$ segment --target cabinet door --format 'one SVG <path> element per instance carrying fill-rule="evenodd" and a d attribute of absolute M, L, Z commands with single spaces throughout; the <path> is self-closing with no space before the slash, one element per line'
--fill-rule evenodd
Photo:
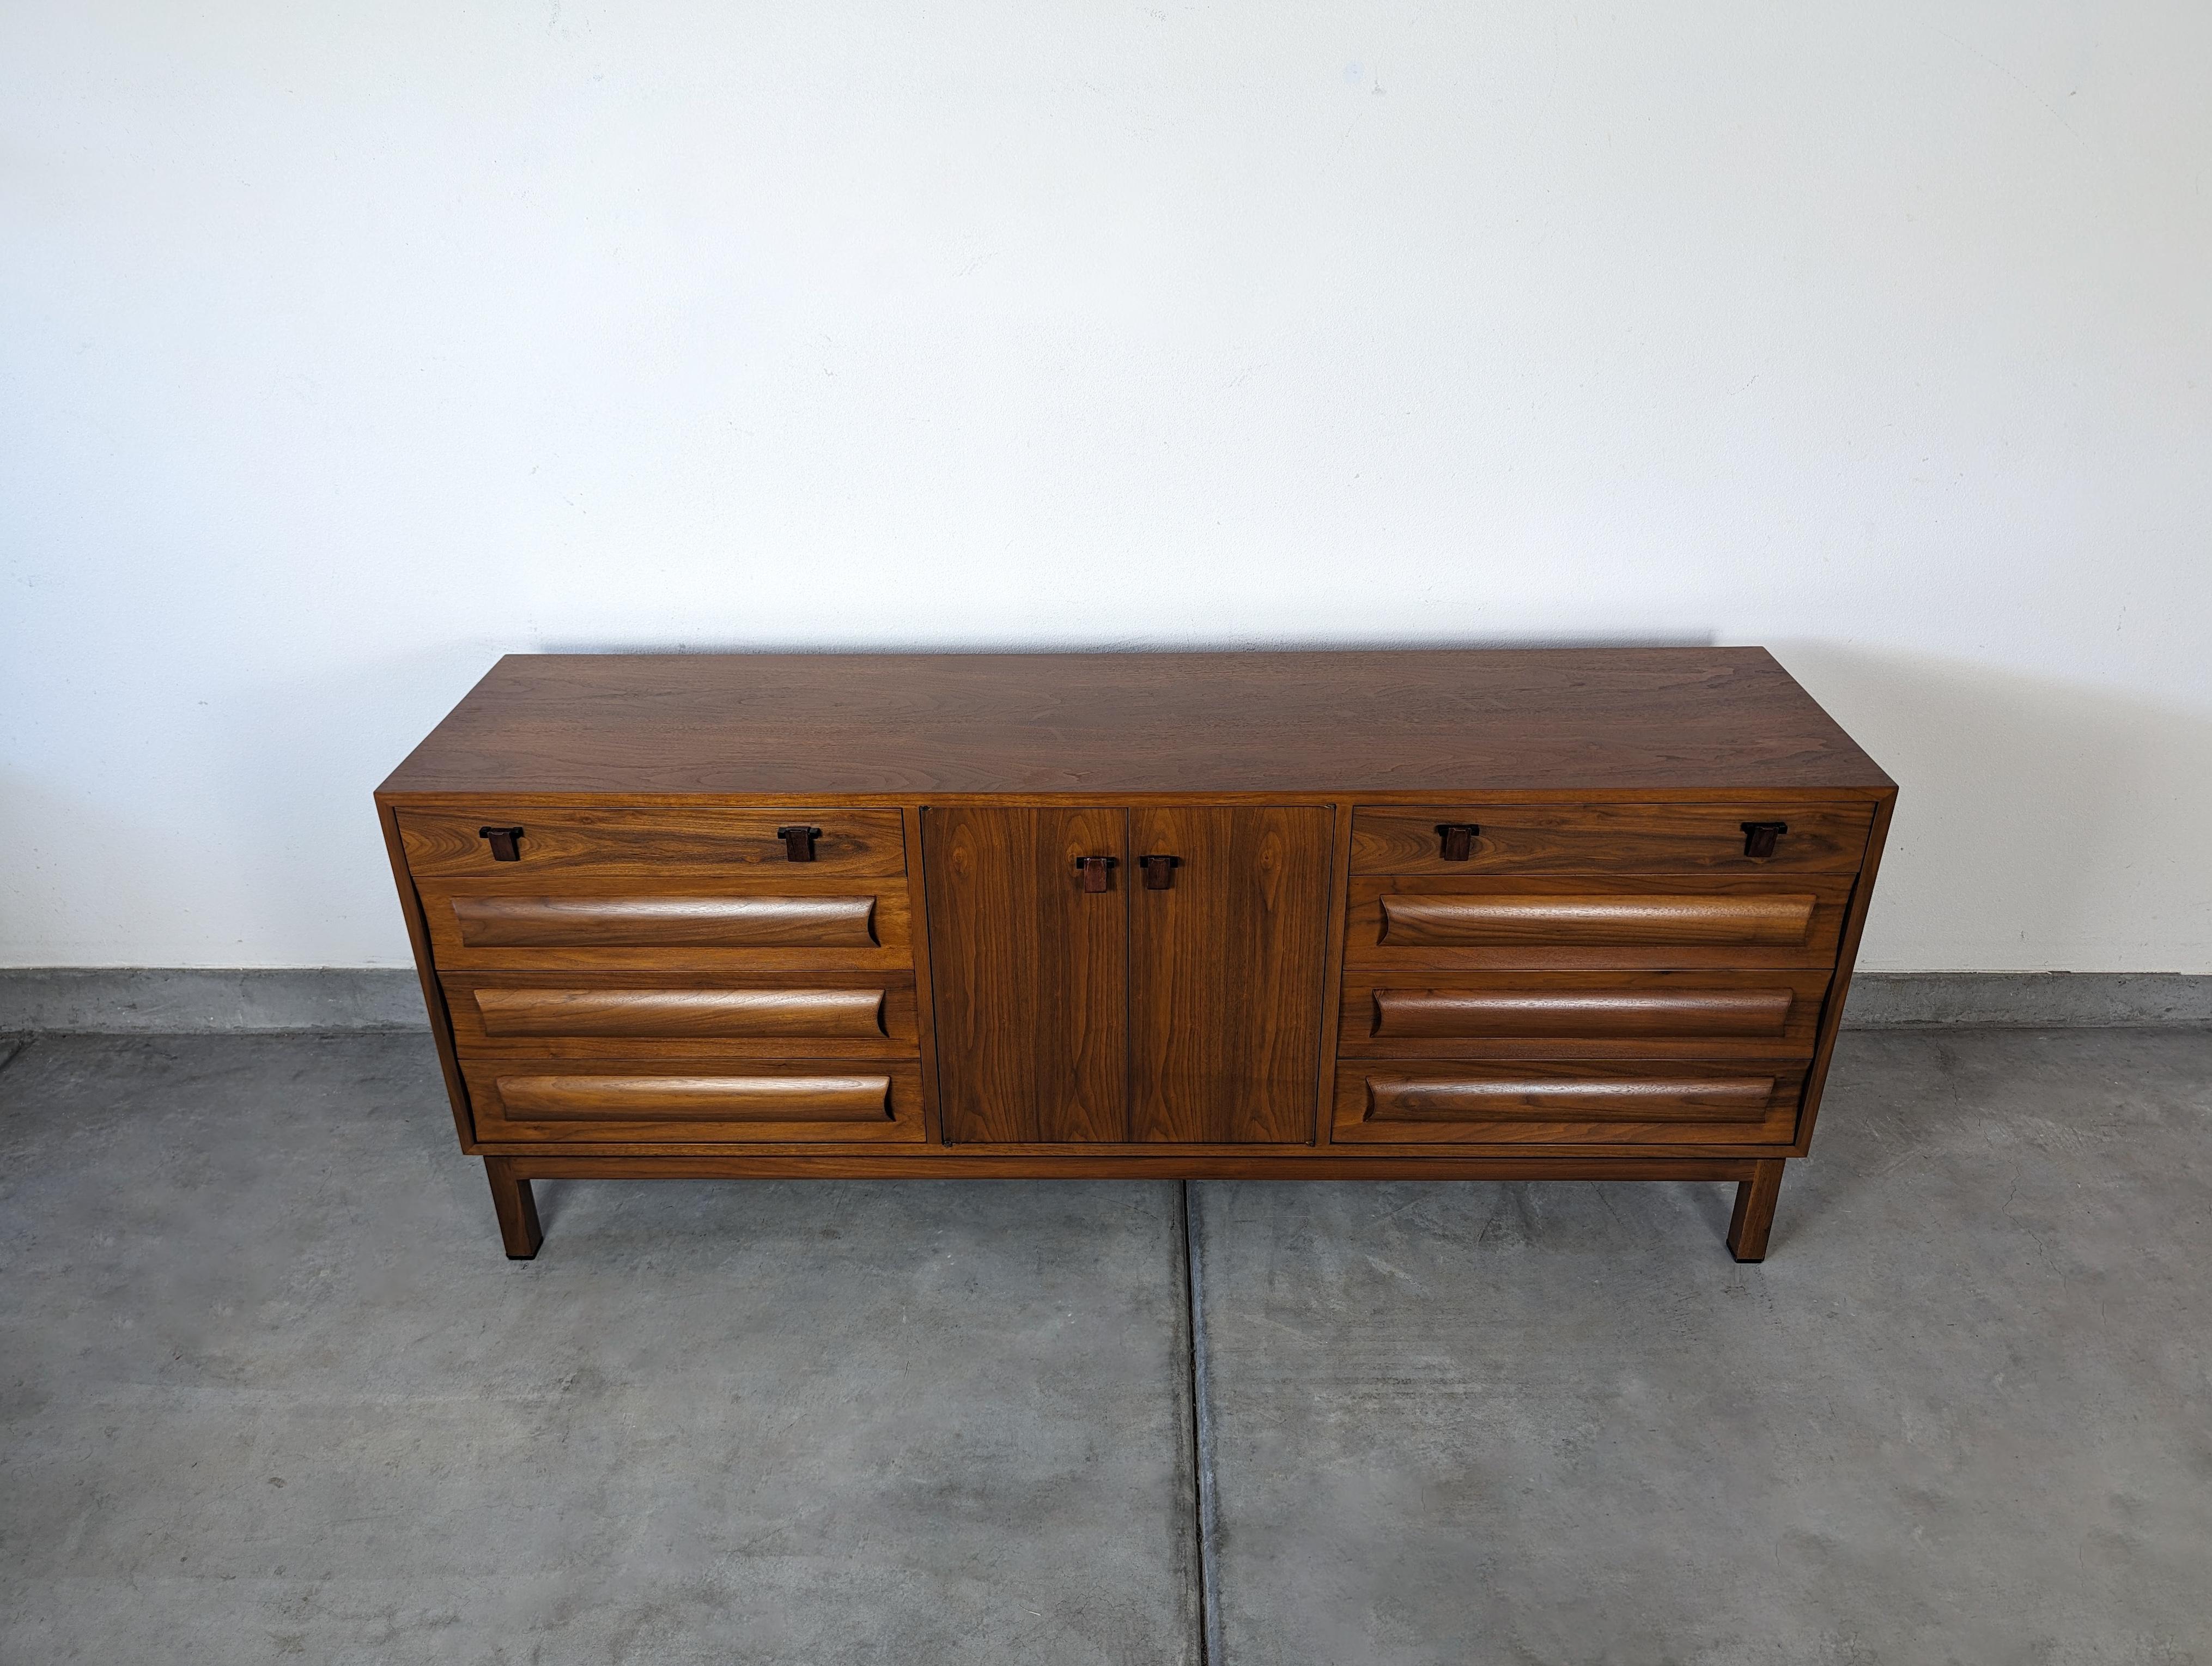
<path fill-rule="evenodd" d="M 1129 870 L 1131 1124 L 1135 1140 L 1168 1142 L 1303 1142 L 1313 1137 L 1334 812 L 1324 806 L 1144 809 L 1132 812 L 1132 855 L 1177 857 L 1165 888 L 1152 889 L 1140 868 Z"/>
<path fill-rule="evenodd" d="M 1127 1139 L 1127 813 L 1120 809 L 1036 810 L 927 808 L 923 813 L 923 839 L 942 1119 L 945 1138 L 953 1142 L 1118 1142 Z M 1086 856 L 1115 857 L 1103 891 L 1085 891 L 1077 860 Z"/>

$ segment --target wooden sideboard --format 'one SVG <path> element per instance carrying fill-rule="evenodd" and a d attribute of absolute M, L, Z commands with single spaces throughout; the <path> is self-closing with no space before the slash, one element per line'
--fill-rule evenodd
<path fill-rule="evenodd" d="M 698 1176 L 1669 1179 L 1738 1182 L 1729 1245 L 1740 1260 L 1762 1257 L 1786 1159 L 1806 1154 L 1893 801 L 1894 784 L 1762 649 L 1611 649 L 1110 654 L 508 656 L 384 782 L 376 797 L 463 1150 L 483 1156 L 507 1254 L 538 1249 L 532 1177 Z"/>

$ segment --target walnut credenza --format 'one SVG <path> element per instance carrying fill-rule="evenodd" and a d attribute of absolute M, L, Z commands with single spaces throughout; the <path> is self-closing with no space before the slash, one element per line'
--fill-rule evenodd
<path fill-rule="evenodd" d="M 1729 1245 L 1740 1260 L 1762 1257 L 1786 1158 L 1806 1153 L 1893 800 L 1893 783 L 1764 651 L 1751 648 L 1189 654 L 508 656 L 379 789 L 378 803 L 464 1151 L 483 1156 L 507 1254 L 538 1249 L 532 1177 L 681 1176 L 1701 1179 L 1739 1182 Z"/>

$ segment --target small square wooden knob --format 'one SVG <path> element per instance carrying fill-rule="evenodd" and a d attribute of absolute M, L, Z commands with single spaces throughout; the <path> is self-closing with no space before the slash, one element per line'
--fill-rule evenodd
<path fill-rule="evenodd" d="M 1451 861 L 1466 861 L 1471 859 L 1473 841 L 1480 834 L 1480 825 L 1472 824 L 1438 824 L 1434 830 L 1440 836 L 1440 859 Z"/>
<path fill-rule="evenodd" d="M 1771 858 L 1775 853 L 1778 839 L 1788 831 L 1788 824 L 1781 822 L 1747 822 L 1740 824 L 1745 835 L 1744 855 L 1755 859 Z"/>

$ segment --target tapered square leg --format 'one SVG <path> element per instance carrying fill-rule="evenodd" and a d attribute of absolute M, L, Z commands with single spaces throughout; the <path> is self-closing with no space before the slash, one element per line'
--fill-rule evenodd
<path fill-rule="evenodd" d="M 1764 1260 L 1785 1164 L 1779 1158 L 1756 1161 L 1751 1178 L 1740 1182 L 1728 1236 L 1728 1245 L 1738 1262 L 1753 1262 Z"/>
<path fill-rule="evenodd" d="M 543 1235 L 529 1179 L 516 1173 L 513 1158 L 485 1158 L 485 1168 L 507 1255 L 510 1259 L 532 1259 L 541 1248 Z"/>

